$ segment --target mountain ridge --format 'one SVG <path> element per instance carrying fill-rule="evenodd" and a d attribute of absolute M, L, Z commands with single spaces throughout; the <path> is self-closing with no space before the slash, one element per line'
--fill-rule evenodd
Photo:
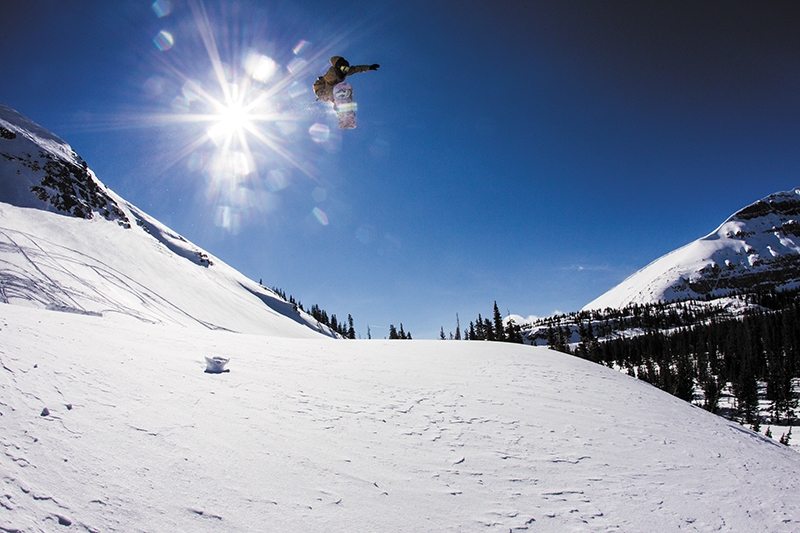
<path fill-rule="evenodd" d="M 585 305 L 582 310 L 622 308 L 632 304 L 641 304 L 723 296 L 741 291 L 778 290 L 800 286 L 800 224 L 796 218 L 800 216 L 800 187 L 791 190 L 771 194 L 735 212 L 716 229 L 707 235 L 658 258 L 633 274 L 616 286 Z"/>

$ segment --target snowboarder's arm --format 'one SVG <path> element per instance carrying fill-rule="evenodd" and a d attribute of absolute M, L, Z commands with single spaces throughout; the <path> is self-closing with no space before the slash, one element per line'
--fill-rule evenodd
<path fill-rule="evenodd" d="M 350 66 L 349 70 L 347 74 L 348 76 L 357 73 L 361 72 L 365 72 L 369 70 L 375 70 L 380 66 L 376 64 L 371 65 L 360 65 Z"/>

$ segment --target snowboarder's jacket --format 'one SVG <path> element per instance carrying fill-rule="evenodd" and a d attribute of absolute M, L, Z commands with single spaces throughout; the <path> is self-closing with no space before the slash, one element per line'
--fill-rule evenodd
<path fill-rule="evenodd" d="M 347 77 L 353 74 L 377 69 L 379 65 L 362 65 L 350 66 L 347 60 L 339 56 L 334 56 L 329 59 L 332 65 L 325 74 L 316 80 L 313 86 L 316 95 L 319 100 L 333 102 L 333 88 Z"/>

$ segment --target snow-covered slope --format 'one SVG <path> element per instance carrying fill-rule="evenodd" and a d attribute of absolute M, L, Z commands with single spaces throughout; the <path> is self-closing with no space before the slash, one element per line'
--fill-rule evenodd
<path fill-rule="evenodd" d="M 153 325 L 116 315 L 88 316 L 6 305 L 0 307 L 0 531 L 32 533 L 41 531 L 134 532 L 156 531 L 229 532 L 490 532 L 793 532 L 800 531 L 800 453 L 613 370 L 543 348 L 502 343 L 426 341 L 349 341 L 273 338 L 225 332 Z M 204 355 L 231 358 L 228 374 L 204 374 Z"/>
<path fill-rule="evenodd" d="M 186 326 L 293 337 L 313 337 L 319 334 L 334 335 L 329 329 L 258 284 L 190 242 L 121 198 L 101 183 L 90 169 L 65 142 L 0 103 L 0 302 L 92 314 L 121 314 L 147 322 L 180 324 Z"/>
<path fill-rule="evenodd" d="M 630 304 L 702 298 L 709 294 L 716 296 L 744 289 L 765 288 L 791 288 L 800 285 L 800 188 L 790 191 L 773 194 L 735 213 L 712 233 L 658 259 L 632 275 L 617 286 L 585 306 L 584 310 L 626 307 Z"/>

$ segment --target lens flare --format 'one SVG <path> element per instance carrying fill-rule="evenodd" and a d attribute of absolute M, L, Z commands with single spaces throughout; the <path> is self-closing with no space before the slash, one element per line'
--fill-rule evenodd
<path fill-rule="evenodd" d="M 167 17 L 172 11 L 172 3 L 168 0 L 156 0 L 151 6 L 153 10 L 159 18 Z"/>
<path fill-rule="evenodd" d="M 294 58 L 287 66 L 287 70 L 291 73 L 297 73 L 303 71 L 308 66 L 308 62 L 306 60 L 299 58 Z"/>
<path fill-rule="evenodd" d="M 291 98 L 295 99 L 303 95 L 312 92 L 306 86 L 298 82 L 293 82 L 289 88 L 288 93 Z"/>
<path fill-rule="evenodd" d="M 138 86 L 147 109 L 142 108 L 83 123 L 81 127 L 96 131 L 147 128 L 153 132 L 152 146 L 143 162 L 156 175 L 167 176 L 167 170 L 176 169 L 168 178 L 187 181 L 181 185 L 189 188 L 204 187 L 197 196 L 209 202 L 208 219 L 227 231 L 235 232 L 252 223 L 263 223 L 263 215 L 277 209 L 288 188 L 299 186 L 309 187 L 308 194 L 317 186 L 316 196 L 325 190 L 326 181 L 316 164 L 328 167 L 327 158 L 341 150 L 342 136 L 324 122 L 334 116 L 329 106 L 316 105 L 311 86 L 320 68 L 325 68 L 333 48 L 342 48 L 352 30 L 325 38 L 326 47 L 317 49 L 308 41 L 295 38 L 283 43 L 276 36 L 286 33 L 286 25 L 277 31 L 266 26 L 272 22 L 261 3 L 244 4 L 193 0 L 152 0 L 151 7 L 159 21 L 169 16 L 170 26 L 154 35 L 148 73 Z M 324 226 L 329 224 L 327 213 L 315 207 L 313 217 Z M 300 220 L 309 217 L 305 205 L 295 213 Z M 309 197 L 301 194 L 290 198 Z"/>
<path fill-rule="evenodd" d="M 313 215 L 321 225 L 325 226 L 329 225 L 328 215 L 318 207 L 314 207 L 312 211 Z"/>
<path fill-rule="evenodd" d="M 327 198 L 327 190 L 321 187 L 316 187 L 312 192 L 312 197 L 319 203 L 324 202 Z"/>
<path fill-rule="evenodd" d="M 207 130 L 208 135 L 217 146 L 222 147 L 229 147 L 235 139 L 243 135 L 245 131 L 252 130 L 254 126 L 251 122 L 249 112 L 239 102 L 233 102 L 227 105 L 221 104 L 216 111 L 216 119 L 212 125 Z"/>
<path fill-rule="evenodd" d="M 328 141 L 331 135 L 330 129 L 327 125 L 316 123 L 310 127 L 309 132 L 310 135 L 313 140 L 318 143 L 322 143 Z"/>
<path fill-rule="evenodd" d="M 229 206 L 218 206 L 216 211 L 215 224 L 230 231 L 234 234 L 238 232 L 241 226 L 241 217 L 236 211 Z"/>
<path fill-rule="evenodd" d="M 276 192 L 286 188 L 289 184 L 289 180 L 283 172 L 279 170 L 273 170 L 268 173 L 267 178 L 267 185 L 271 191 Z"/>
<path fill-rule="evenodd" d="M 159 50 L 163 52 L 171 49 L 174 45 L 174 39 L 171 33 L 170 33 L 165 30 L 161 30 L 154 39 L 154 43 Z"/>
<path fill-rule="evenodd" d="M 179 39 L 166 30 L 160 31 L 154 39 L 157 49 L 168 54 L 159 55 L 161 72 L 150 77 L 143 88 L 148 97 L 159 102 L 168 102 L 168 112 L 153 117 L 154 122 L 179 128 L 179 134 L 170 136 L 170 140 L 184 139 L 182 147 L 172 153 L 173 165 L 181 161 L 183 169 L 203 176 L 207 189 L 205 195 L 208 201 L 216 204 L 215 225 L 235 233 L 251 218 L 270 211 L 276 206 L 275 195 L 293 183 L 292 175 L 298 173 L 317 183 L 317 170 L 311 158 L 303 155 L 302 150 L 325 144 L 331 137 L 329 127 L 322 124 L 309 125 L 309 84 L 308 79 L 309 61 L 301 56 L 310 50 L 310 42 L 303 40 L 288 45 L 283 55 L 288 63 L 281 64 L 275 43 L 260 43 L 252 39 L 268 34 L 256 25 L 265 23 L 259 17 L 237 12 L 235 20 L 228 17 L 234 12 L 221 7 L 213 15 L 201 0 L 187 0 L 192 24 L 181 23 L 174 26 Z M 169 0 L 156 0 L 151 7 L 159 18 L 176 15 Z M 323 225 L 327 225 L 327 216 L 321 210 L 313 214 Z"/>
<path fill-rule="evenodd" d="M 303 51 L 307 49 L 310 43 L 305 40 L 302 40 L 298 42 L 298 43 L 293 49 L 293 51 L 294 55 L 299 56 Z"/>

